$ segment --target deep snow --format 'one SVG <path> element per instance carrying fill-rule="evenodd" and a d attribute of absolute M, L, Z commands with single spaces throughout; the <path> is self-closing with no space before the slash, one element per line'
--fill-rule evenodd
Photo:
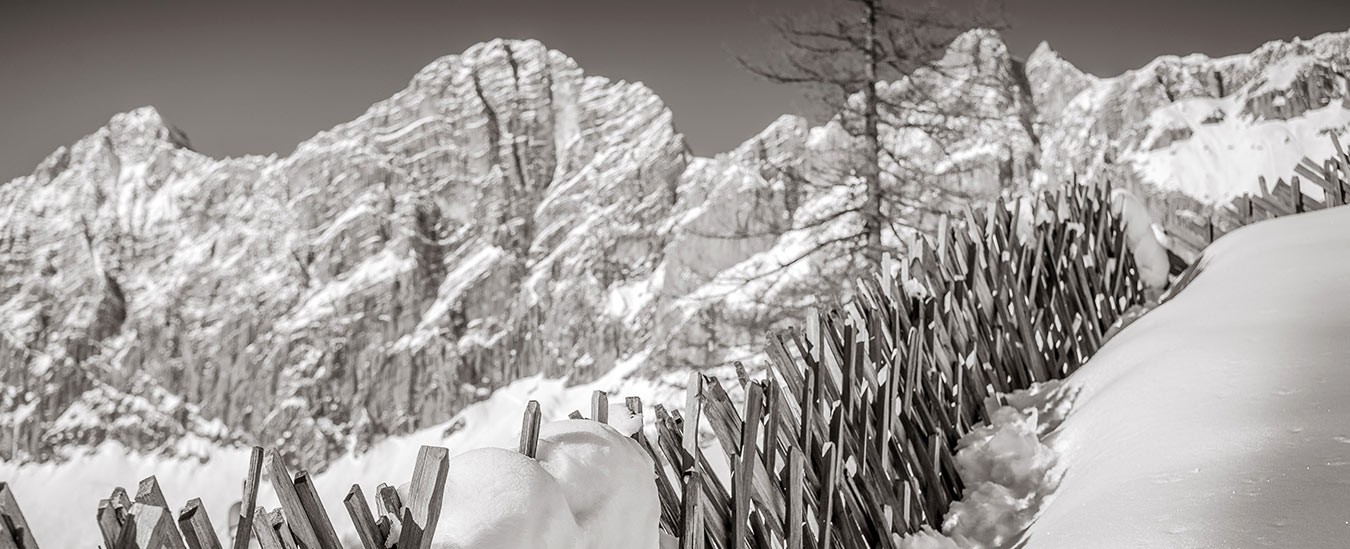
<path fill-rule="evenodd" d="M 1343 547 L 1350 538 L 1350 314 L 1350 208 L 1340 208 L 1255 224 L 1225 236 L 1203 253 L 1202 270 L 1183 292 L 1123 330 L 1065 384 L 1079 394 L 1072 413 L 1048 439 L 1065 470 L 1059 486 L 1029 531 L 1027 548 L 1134 547 Z"/>

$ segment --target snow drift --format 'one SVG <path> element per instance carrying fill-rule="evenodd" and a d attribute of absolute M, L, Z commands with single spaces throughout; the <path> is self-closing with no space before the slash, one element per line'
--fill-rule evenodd
<path fill-rule="evenodd" d="M 1350 534 L 1350 314 L 1350 208 L 1337 208 L 1255 224 L 1225 236 L 1205 251 L 1200 272 L 1184 291 L 1123 330 L 1065 384 L 1079 394 L 1072 413 L 1048 440 L 1065 470 L 1058 488 L 1028 532 L 1027 547 L 1343 547 Z"/>
<path fill-rule="evenodd" d="M 510 450 L 490 448 L 472 450 L 451 459 L 446 486 L 444 514 L 437 528 L 433 547 L 444 549 L 538 548 L 543 549 L 604 549 L 609 548 L 656 549 L 659 513 L 652 460 L 638 444 L 609 426 L 590 420 L 563 420 L 542 426 L 537 460 Z"/>

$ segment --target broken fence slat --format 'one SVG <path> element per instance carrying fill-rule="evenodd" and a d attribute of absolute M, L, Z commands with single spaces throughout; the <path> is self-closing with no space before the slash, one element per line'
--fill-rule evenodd
<path fill-rule="evenodd" d="M 6 482 L 0 482 L 0 517 L 8 517 L 10 523 L 11 535 L 16 536 L 22 545 L 22 549 L 36 549 L 38 546 L 15 495 L 11 487 Z"/>
<path fill-rule="evenodd" d="M 269 513 L 267 517 L 267 521 L 271 528 L 276 534 L 282 546 L 287 549 L 300 549 L 300 542 L 296 541 L 295 533 L 286 520 L 282 509 L 276 509 Z"/>
<path fill-rule="evenodd" d="M 131 514 L 134 518 L 135 538 L 135 548 L 140 549 L 186 549 L 179 536 L 168 509 L 160 506 L 138 502 L 132 506 Z"/>
<path fill-rule="evenodd" d="M 306 515 L 320 542 L 320 549 L 343 549 L 337 534 L 313 484 L 313 480 L 307 471 L 301 471 L 295 477 L 294 484 L 301 503 Z"/>
<path fill-rule="evenodd" d="M 609 408 L 608 397 L 606 391 L 596 390 L 592 392 L 591 409 L 591 419 L 601 423 L 608 423 Z"/>
<path fill-rule="evenodd" d="M 420 533 L 415 545 L 404 545 L 401 540 L 399 549 L 429 549 L 440 515 L 445 483 L 448 473 L 449 452 L 447 448 L 431 446 L 422 446 L 419 451 L 412 479 L 408 507 L 416 528 Z M 406 532 L 411 526 L 405 520 L 403 526 Z"/>
<path fill-rule="evenodd" d="M 534 458 L 537 452 L 539 431 L 541 418 L 541 413 L 539 403 L 535 400 L 531 400 L 527 405 L 523 417 L 519 445 L 519 452 L 527 457 Z"/>
<path fill-rule="evenodd" d="M 386 516 L 381 516 L 375 523 L 381 539 L 388 540 L 392 531 L 392 522 L 387 514 Z"/>
<path fill-rule="evenodd" d="M 233 549 L 249 549 L 250 532 L 253 527 L 259 483 L 263 464 L 264 452 L 262 447 L 254 446 L 251 451 L 250 460 L 243 487 L 243 496 L 240 507 L 239 518 L 234 534 Z"/>
<path fill-rule="evenodd" d="M 211 523 L 208 515 L 199 497 L 188 501 L 178 516 L 178 524 L 187 546 L 191 549 L 222 549 L 222 546 Z"/>
<path fill-rule="evenodd" d="M 344 504 L 355 527 L 363 549 L 383 549 L 385 544 L 385 535 L 381 533 L 359 484 L 353 484 L 344 500 Z"/>
<path fill-rule="evenodd" d="M 125 522 L 132 506 L 132 502 L 124 488 L 118 486 L 112 491 L 109 499 L 113 509 L 116 513 L 116 517 L 119 523 Z"/>
<path fill-rule="evenodd" d="M 104 547 L 111 548 L 115 547 L 119 535 L 121 530 L 121 525 L 114 510 L 110 499 L 102 499 L 99 504 L 96 517 L 104 543 Z"/>
<path fill-rule="evenodd" d="M 391 521 L 395 521 L 400 520 L 403 506 L 400 496 L 395 487 L 385 484 L 381 484 L 377 489 L 377 506 L 380 516 L 389 517 Z"/>
<path fill-rule="evenodd" d="M 298 494 L 291 475 L 284 463 L 280 454 L 275 450 L 268 450 L 267 455 L 267 466 L 271 483 L 281 505 L 280 511 L 285 517 L 290 526 L 291 530 L 307 548 L 316 549 L 323 547 L 320 543 L 317 534 L 313 528 Z"/>
<path fill-rule="evenodd" d="M 250 526 L 254 535 L 258 541 L 261 549 L 284 549 L 285 547 L 270 521 L 269 513 L 263 507 L 257 507 L 253 514 L 253 520 Z"/>

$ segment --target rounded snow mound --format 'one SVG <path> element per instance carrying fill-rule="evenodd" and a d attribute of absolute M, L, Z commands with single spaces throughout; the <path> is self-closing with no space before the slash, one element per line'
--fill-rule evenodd
<path fill-rule="evenodd" d="M 437 526 L 433 547 L 440 549 L 534 547 L 544 549 L 576 547 L 573 541 L 580 537 L 580 530 L 570 511 L 563 490 L 555 478 L 535 460 L 513 451 L 495 448 L 481 448 L 461 454 L 450 461 L 442 514 Z"/>
<path fill-rule="evenodd" d="M 444 549 L 540 548 L 545 549 L 598 549 L 613 548 L 654 549 L 658 546 L 659 505 L 655 487 L 653 461 L 637 443 L 606 424 L 585 420 L 565 420 L 542 425 L 535 460 L 510 450 L 485 448 L 469 451 L 450 460 L 442 514 L 437 527 L 433 548 Z"/>

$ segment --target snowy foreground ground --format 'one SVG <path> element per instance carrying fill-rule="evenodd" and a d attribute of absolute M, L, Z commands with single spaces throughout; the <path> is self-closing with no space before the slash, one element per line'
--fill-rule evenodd
<path fill-rule="evenodd" d="M 570 410 L 589 411 L 592 389 L 605 389 L 617 395 L 638 396 L 648 403 L 682 402 L 684 392 L 673 380 L 652 380 L 629 376 L 642 357 L 636 357 L 593 383 L 568 388 L 563 381 L 533 377 L 517 381 L 467 409 L 451 421 L 410 435 L 382 440 L 365 453 L 339 458 L 314 480 L 338 532 L 357 543 L 342 501 L 352 483 L 360 483 L 369 498 L 379 483 L 408 483 L 421 444 L 449 447 L 452 458 L 444 508 L 436 537 L 436 547 L 513 547 L 550 548 L 655 547 L 658 506 L 654 483 L 650 482 L 651 461 L 636 443 L 619 435 L 637 428 L 620 397 L 610 403 L 610 422 L 618 431 L 599 432 L 592 421 L 565 421 Z M 21 466 L 0 461 L 0 479 L 12 485 L 39 544 L 44 548 L 89 547 L 101 542 L 94 517 L 98 501 L 120 485 L 133 492 L 139 479 L 156 474 L 171 505 L 180 506 L 188 499 L 200 496 L 221 539 L 229 539 L 229 505 L 238 501 L 249 458 L 247 449 L 223 448 L 204 443 L 183 442 L 178 450 L 197 457 L 182 459 L 131 454 L 118 444 L 106 444 L 91 453 L 74 456 L 66 462 Z M 539 400 L 545 421 L 555 421 L 542 427 L 538 465 L 515 453 L 522 416 L 528 400 Z M 270 509 L 278 507 L 277 499 L 265 481 L 258 503 Z M 568 537 L 577 544 L 550 544 Z"/>
<path fill-rule="evenodd" d="M 1027 548 L 1135 547 L 1344 547 L 1350 544 L 1350 207 L 1260 223 L 1224 237 L 1206 251 L 1201 274 L 1180 294 L 1125 329 L 1066 383 L 1079 393 L 1072 412 L 1048 441 L 1064 468 L 1060 485 L 1029 532 Z"/>
<path fill-rule="evenodd" d="M 1223 238 L 1206 251 L 1201 273 L 1183 292 L 1125 329 L 1071 379 L 1012 396 L 991 422 L 962 441 L 957 460 L 969 487 L 964 501 L 955 504 L 941 530 L 912 536 L 902 544 L 913 549 L 1009 545 L 1028 524 L 1024 547 L 1336 547 L 1350 541 L 1350 207 L 1256 224 Z M 449 446 L 455 458 L 441 540 L 468 535 L 476 547 L 493 535 L 538 536 L 522 546 L 547 547 L 564 537 L 591 538 L 579 547 L 654 546 L 654 489 L 644 479 L 645 458 L 615 433 L 563 422 L 545 428 L 539 465 L 504 451 L 471 450 L 488 447 L 512 448 L 526 400 L 540 400 L 547 417 L 560 418 L 573 409 L 587 410 L 592 388 L 641 397 L 649 404 L 681 402 L 680 375 L 664 381 L 627 378 L 639 357 L 593 384 L 568 388 L 560 381 L 531 378 L 510 385 L 447 424 L 376 444 L 367 454 L 340 459 L 315 480 L 330 509 L 341 511 L 341 498 L 353 481 L 371 491 L 378 482 L 406 482 L 420 444 Z M 128 455 L 113 444 L 61 464 L 18 467 L 0 462 L 0 478 L 13 483 L 40 543 L 48 547 L 86 546 L 98 540 L 93 518 L 95 503 L 116 485 L 132 487 L 142 477 L 157 473 L 173 505 L 200 496 L 223 534 L 247 459 L 245 451 L 186 444 L 183 451 L 211 459 L 165 459 Z M 620 432 L 630 432 L 636 425 L 616 397 L 610 415 Z M 545 511 L 521 514 L 537 501 L 553 501 Z M 343 514 L 334 518 L 340 529 L 351 529 Z M 484 520 L 512 529 L 480 529 Z M 261 503 L 276 506 L 270 492 Z"/>

